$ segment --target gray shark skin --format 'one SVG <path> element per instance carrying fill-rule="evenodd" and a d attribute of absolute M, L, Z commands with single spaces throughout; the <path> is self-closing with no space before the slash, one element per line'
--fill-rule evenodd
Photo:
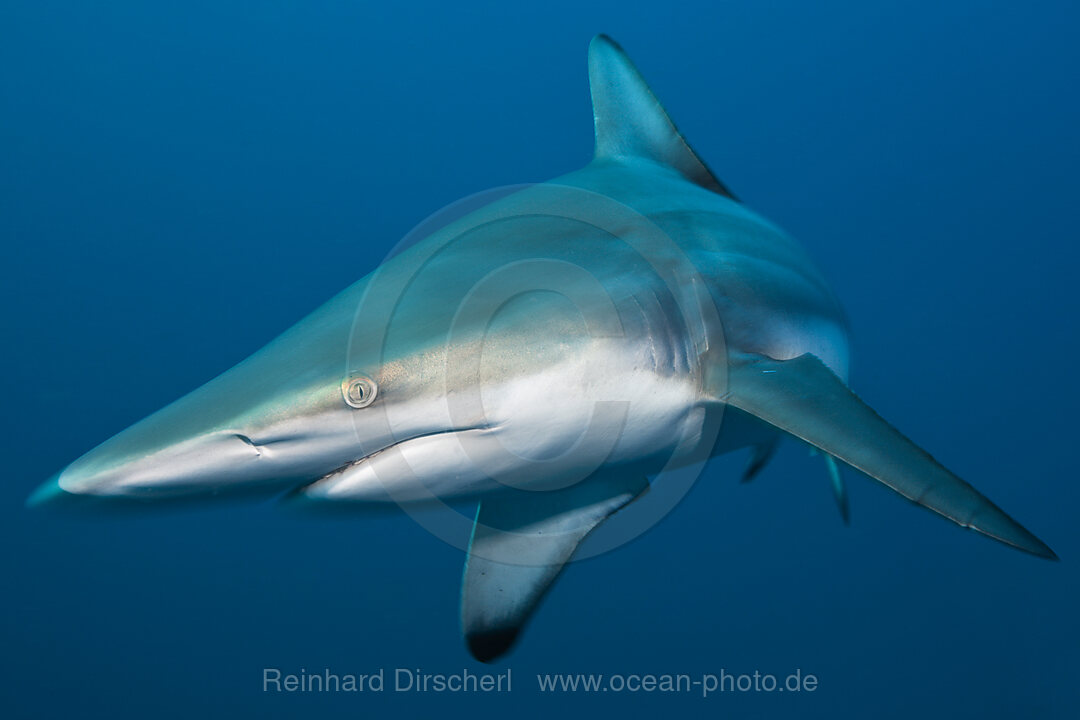
<path fill-rule="evenodd" d="M 848 505 L 835 461 L 848 465 L 957 523 L 1037 556 L 1055 558 L 1050 548 L 883 420 L 848 389 L 848 331 L 839 302 L 800 245 L 740 203 L 693 152 L 621 48 L 603 35 L 589 45 L 589 70 L 596 130 L 596 157 L 584 168 L 543 184 L 515 190 L 449 223 L 387 261 L 236 367 L 93 449 L 44 483 L 29 504 L 111 498 L 144 501 L 244 491 L 286 495 L 293 503 L 421 503 L 465 498 L 479 500 L 462 587 L 462 628 L 474 657 L 489 662 L 508 651 L 542 598 L 588 533 L 676 469 L 737 448 L 753 448 L 748 480 L 766 465 L 779 437 L 791 435 L 823 453 L 844 518 Z"/>

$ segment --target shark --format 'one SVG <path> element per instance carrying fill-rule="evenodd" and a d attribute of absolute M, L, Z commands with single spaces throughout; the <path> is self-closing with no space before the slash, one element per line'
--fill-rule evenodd
<path fill-rule="evenodd" d="M 847 498 L 837 466 L 843 464 L 956 523 L 1038 557 L 1057 559 L 1047 545 L 887 422 L 849 388 L 849 329 L 839 301 L 800 243 L 744 205 L 694 152 L 623 49 L 601 34 L 589 45 L 588 66 L 595 131 L 595 155 L 585 167 L 547 182 L 507 190 L 434 223 L 427 232 L 234 368 L 92 449 L 37 488 L 28 504 L 122 500 L 139 504 L 174 498 L 213 498 L 241 492 L 262 493 L 307 507 L 460 502 L 473 509 L 461 594 L 461 628 L 469 651 L 478 661 L 493 661 L 508 652 L 556 579 L 596 529 L 681 469 L 700 467 L 712 456 L 749 448 L 748 480 L 767 464 L 781 438 L 792 437 L 825 457 L 830 482 L 846 518 Z"/>

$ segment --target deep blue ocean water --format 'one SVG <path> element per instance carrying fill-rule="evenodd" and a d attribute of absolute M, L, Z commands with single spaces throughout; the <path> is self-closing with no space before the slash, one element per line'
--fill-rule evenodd
<path fill-rule="evenodd" d="M 577 717 L 1073 717 L 1080 708 L 1080 535 L 1076 528 L 1077 287 L 1080 138 L 1080 10 L 1066 2 L 440 3 L 279 2 L 91 3 L 15 0 L 0 5 L 0 213 L 5 481 L 0 486 L 3 557 L 0 626 L 0 714 L 4 717 Z M 847 308 L 854 334 L 852 385 L 881 413 L 1047 541 L 1063 562 L 1043 562 L 958 529 L 850 472 L 852 525 L 840 524 L 819 462 L 790 441 L 755 484 L 739 486 L 743 455 L 720 458 L 673 514 L 627 547 L 569 568 L 514 652 L 493 670 L 513 669 L 513 693 L 278 694 L 262 692 L 262 669 L 480 671 L 459 640 L 457 598 L 462 555 L 398 513 L 333 519 L 305 517 L 267 501 L 138 513 L 71 515 L 23 507 L 39 482 L 102 440 L 226 369 L 376 265 L 411 227 L 445 204 L 485 188 L 550 178 L 587 163 L 593 146 L 584 53 L 594 33 L 607 31 L 627 49 L 694 147 L 747 204 L 783 226 L 809 248 Z M 536 673 L 774 673 L 782 677 L 798 668 L 819 678 L 814 693 L 538 693 Z"/>

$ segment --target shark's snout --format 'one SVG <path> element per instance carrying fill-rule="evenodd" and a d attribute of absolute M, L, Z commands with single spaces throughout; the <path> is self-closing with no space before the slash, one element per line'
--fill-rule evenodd
<path fill-rule="evenodd" d="M 312 332 L 289 332 L 244 362 L 133 425 L 83 455 L 46 482 L 31 496 L 30 504 L 55 503 L 61 498 L 118 498 L 149 500 L 256 492 L 273 493 L 290 486 L 310 482 L 357 457 L 357 433 L 352 414 L 366 411 L 376 394 L 373 380 L 346 374 L 344 383 L 340 356 L 331 349 L 341 347 L 340 326 L 322 322 Z"/>
<path fill-rule="evenodd" d="M 244 478 L 255 480 L 260 477 L 259 464 L 266 452 L 243 433 L 217 432 L 139 451 L 132 448 L 140 446 L 138 436 L 143 430 L 138 425 L 90 451 L 45 482 L 27 501 L 33 506 L 74 496 L 141 498 L 158 498 L 209 490 L 225 478 Z"/>
<path fill-rule="evenodd" d="M 61 503 L 69 494 L 61 488 L 58 481 L 61 473 L 57 473 L 51 477 L 36 488 L 36 490 L 27 498 L 26 505 L 29 507 L 38 507 L 44 505 L 55 505 Z"/>

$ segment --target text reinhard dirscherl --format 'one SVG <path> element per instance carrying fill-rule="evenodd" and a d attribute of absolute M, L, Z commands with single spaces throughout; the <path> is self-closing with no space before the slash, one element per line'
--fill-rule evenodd
<path fill-rule="evenodd" d="M 327 668 L 319 672 L 310 672 L 303 668 L 296 672 L 285 673 L 278 668 L 263 668 L 262 692 L 307 693 L 338 692 L 351 693 L 364 692 L 379 693 L 388 690 L 395 692 L 511 692 L 511 668 L 501 673 L 476 673 L 466 669 L 451 673 L 427 673 L 420 669 L 400 668 L 388 669 L 380 668 L 368 674 L 336 673 Z"/>
<path fill-rule="evenodd" d="M 769 693 L 812 693 L 818 689 L 818 677 L 798 669 L 786 676 L 759 672 L 737 674 L 721 669 L 718 673 L 676 674 L 631 673 L 623 674 L 536 674 L 537 685 L 533 689 L 543 693 L 653 693 L 699 693 L 703 698 L 718 693 L 748 692 Z M 269 693 L 379 693 L 385 692 L 412 693 L 436 692 L 499 693 L 512 691 L 512 672 L 510 668 L 500 673 L 476 673 L 466 668 L 458 672 L 431 673 L 412 668 L 378 668 L 367 674 L 337 673 L 328 668 L 318 671 L 309 671 L 304 668 L 290 672 L 268 667 L 262 670 L 262 691 Z"/>

